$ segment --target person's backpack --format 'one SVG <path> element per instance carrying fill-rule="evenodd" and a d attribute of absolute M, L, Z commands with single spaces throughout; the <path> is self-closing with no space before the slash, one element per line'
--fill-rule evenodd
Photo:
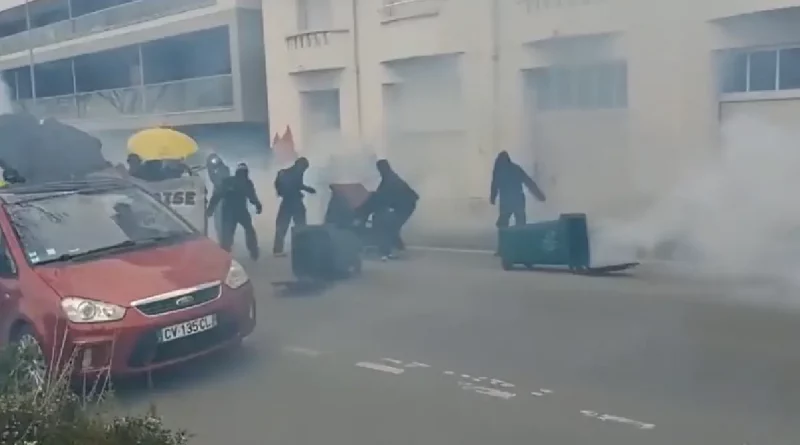
<path fill-rule="evenodd" d="M 275 189 L 279 197 L 284 197 L 288 189 L 289 184 L 288 183 L 288 173 L 286 169 L 282 169 L 277 173 L 276 178 L 274 184 Z"/>

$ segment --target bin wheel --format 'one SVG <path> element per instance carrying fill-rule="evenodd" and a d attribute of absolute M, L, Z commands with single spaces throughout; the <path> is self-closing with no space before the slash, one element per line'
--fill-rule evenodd
<path fill-rule="evenodd" d="M 527 270 L 534 270 L 535 266 L 535 264 L 530 263 L 526 263 L 525 266 Z"/>
<path fill-rule="evenodd" d="M 509 260 L 505 259 L 502 259 L 501 262 L 502 268 L 507 271 L 513 270 L 514 266 L 514 263 Z"/>

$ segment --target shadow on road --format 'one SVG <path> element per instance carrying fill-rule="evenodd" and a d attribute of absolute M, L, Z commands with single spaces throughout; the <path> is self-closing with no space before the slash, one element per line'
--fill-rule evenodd
<path fill-rule="evenodd" d="M 256 370 L 264 367 L 269 357 L 274 355 L 271 351 L 243 345 L 242 347 L 209 355 L 168 369 L 156 371 L 149 375 L 143 375 L 114 381 L 114 400 L 122 406 L 133 405 L 158 395 L 187 392 L 193 389 L 240 379 L 250 375 Z"/>

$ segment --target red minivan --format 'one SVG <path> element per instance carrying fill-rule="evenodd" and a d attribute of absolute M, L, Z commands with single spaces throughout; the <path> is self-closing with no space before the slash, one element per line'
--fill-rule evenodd
<path fill-rule="evenodd" d="M 44 379 L 55 364 L 71 363 L 77 375 L 93 376 L 109 370 L 112 375 L 139 373 L 171 365 L 238 344 L 253 331 L 256 321 L 256 307 L 253 288 L 243 267 L 215 243 L 196 230 L 185 220 L 136 185 L 126 181 L 113 179 L 94 179 L 85 181 L 0 188 L 0 340 L 31 347 L 36 357 L 29 370 L 34 379 Z"/>

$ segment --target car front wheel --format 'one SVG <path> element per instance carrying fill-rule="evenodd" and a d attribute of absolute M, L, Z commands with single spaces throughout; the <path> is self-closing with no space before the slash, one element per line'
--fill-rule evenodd
<path fill-rule="evenodd" d="M 17 374 L 26 384 L 30 384 L 32 388 L 41 389 L 45 387 L 47 379 L 48 371 L 47 361 L 41 345 L 37 338 L 29 326 L 24 326 L 15 332 L 12 340 L 17 349 L 17 353 L 20 360 L 19 366 L 17 368 Z"/>

